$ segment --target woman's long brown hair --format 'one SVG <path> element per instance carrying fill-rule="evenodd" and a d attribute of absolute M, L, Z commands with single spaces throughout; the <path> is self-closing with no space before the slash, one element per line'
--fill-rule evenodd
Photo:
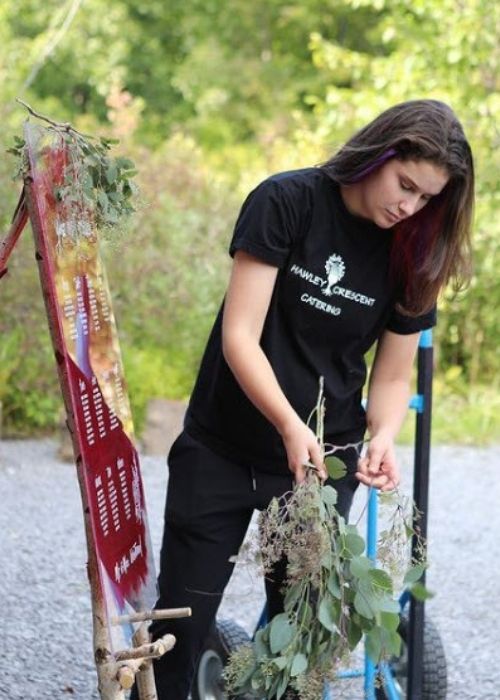
<path fill-rule="evenodd" d="M 444 189 L 416 214 L 395 225 L 391 257 L 391 272 L 398 292 L 400 309 L 409 315 L 417 315 L 432 308 L 443 285 L 452 282 L 455 291 L 463 288 L 469 282 L 471 270 L 471 233 L 474 197 L 474 168 L 471 150 L 459 121 L 449 106 L 436 100 L 415 100 L 399 104 L 387 110 L 358 132 L 328 161 L 320 167 L 339 184 L 346 185 L 358 182 L 392 158 L 429 161 L 445 169 L 450 177 Z"/>

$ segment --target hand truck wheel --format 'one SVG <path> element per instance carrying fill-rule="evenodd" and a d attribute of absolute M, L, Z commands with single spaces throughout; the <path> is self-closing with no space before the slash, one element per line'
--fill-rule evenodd
<path fill-rule="evenodd" d="M 204 644 L 197 664 L 191 692 L 192 700 L 244 700 L 247 695 L 228 696 L 224 688 L 223 669 L 231 653 L 244 644 L 249 644 L 251 639 L 244 629 L 231 620 L 218 620 L 212 629 Z"/>

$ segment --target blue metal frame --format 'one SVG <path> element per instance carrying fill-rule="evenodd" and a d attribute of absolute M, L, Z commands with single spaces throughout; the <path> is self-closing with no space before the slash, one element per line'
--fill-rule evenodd
<path fill-rule="evenodd" d="M 416 446 L 414 470 L 416 474 L 425 471 L 423 489 L 426 495 L 428 483 L 428 465 L 430 442 L 430 421 L 432 370 L 432 330 L 421 331 L 419 342 L 418 385 L 419 392 L 411 397 L 408 408 L 415 410 L 417 415 L 417 430 L 415 440 Z M 382 675 L 385 690 L 388 700 L 401 700 L 389 664 L 383 663 L 378 667 L 373 663 L 365 651 L 364 669 L 345 669 L 336 675 L 340 679 L 364 678 L 364 686 L 365 700 L 376 700 L 375 691 L 375 684 L 378 673 Z M 366 556 L 376 562 L 378 530 L 378 492 L 373 488 L 369 488 L 368 495 L 366 541 Z M 423 639 L 423 603 L 420 603 L 420 616 L 422 624 L 416 635 L 412 627 L 412 620 L 410 615 L 409 647 L 410 651 L 410 662 L 412 652 L 421 658 Z M 264 606 L 253 635 L 268 623 L 267 606 Z M 412 607 L 415 604 L 408 591 L 404 591 L 399 599 L 401 610 L 410 602 Z M 417 679 L 412 681 L 412 669 L 410 664 L 409 673 L 409 699 L 414 697 L 410 689 L 412 682 L 416 685 L 421 682 L 417 668 Z M 330 690 L 325 684 L 322 700 L 333 700 Z M 422 429 L 419 419 L 425 416 L 427 428 Z M 426 509 L 423 514 L 424 528 L 426 531 Z M 420 509 L 420 499 L 415 498 L 416 505 Z M 422 470 L 422 461 L 427 468 Z M 422 518 L 419 523 L 422 531 Z"/>

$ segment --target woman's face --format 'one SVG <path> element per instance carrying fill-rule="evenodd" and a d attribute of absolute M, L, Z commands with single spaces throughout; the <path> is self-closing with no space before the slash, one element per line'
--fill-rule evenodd
<path fill-rule="evenodd" d="M 448 172 L 444 168 L 426 160 L 408 160 L 404 161 L 393 158 L 376 171 L 359 182 L 346 188 L 346 194 L 351 187 L 357 190 L 349 203 L 349 194 L 347 194 L 346 205 L 355 214 L 371 220 L 381 228 L 390 228 L 402 220 L 411 216 L 423 208 L 430 199 L 441 192 L 449 178 Z"/>

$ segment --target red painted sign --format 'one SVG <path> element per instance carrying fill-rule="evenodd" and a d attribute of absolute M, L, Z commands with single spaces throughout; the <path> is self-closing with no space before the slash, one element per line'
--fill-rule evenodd
<path fill-rule="evenodd" d="M 30 195 L 32 223 L 36 229 L 37 248 L 52 333 L 67 410 L 73 418 L 75 448 L 78 452 L 76 462 L 86 490 L 82 495 L 84 506 L 89 508 L 93 541 L 98 562 L 100 584 L 109 619 L 114 616 L 151 608 L 156 598 L 155 577 L 138 455 L 133 443 L 133 429 L 117 334 L 105 272 L 99 252 L 99 241 L 85 200 L 59 201 L 56 189 L 68 174 L 68 145 L 60 134 L 28 124 L 25 131 L 30 163 Z M 132 628 L 112 627 L 110 633 L 113 649 L 130 644 Z"/>

